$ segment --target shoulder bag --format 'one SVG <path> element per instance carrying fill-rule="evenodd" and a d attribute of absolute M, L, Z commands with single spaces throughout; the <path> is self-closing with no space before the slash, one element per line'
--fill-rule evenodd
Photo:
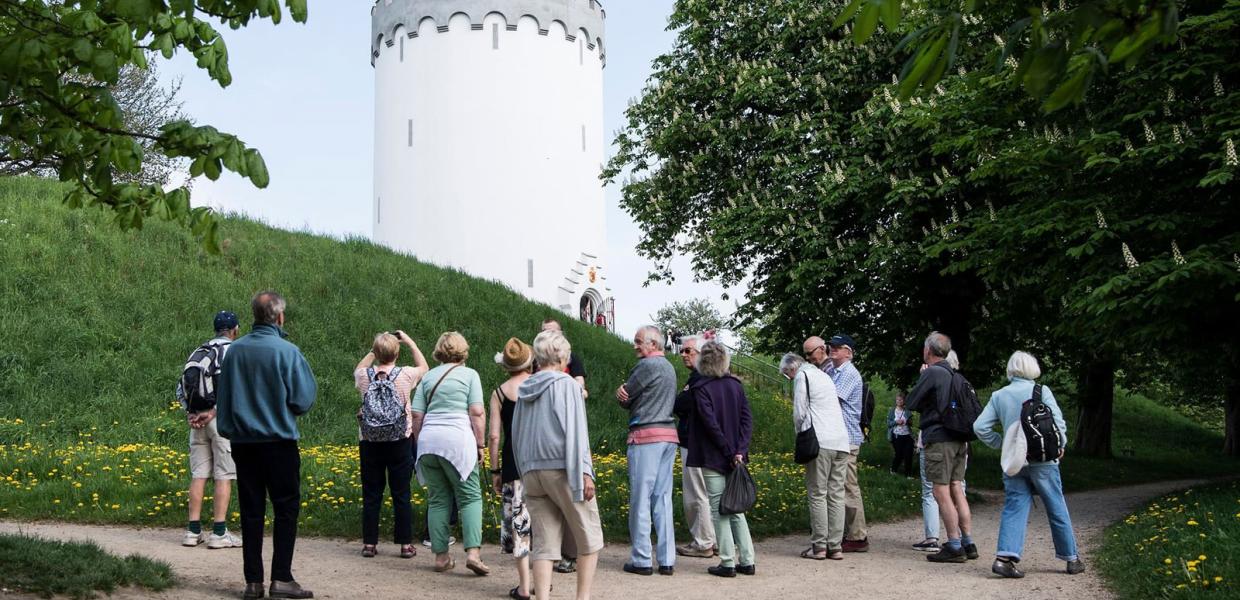
<path fill-rule="evenodd" d="M 808 374 L 805 378 L 807 401 L 807 415 L 810 421 L 810 426 L 806 429 L 797 433 L 795 443 L 794 460 L 799 464 L 806 464 L 816 459 L 820 451 L 820 445 L 816 433 L 812 417 L 812 409 L 810 403 L 810 392 Z"/>

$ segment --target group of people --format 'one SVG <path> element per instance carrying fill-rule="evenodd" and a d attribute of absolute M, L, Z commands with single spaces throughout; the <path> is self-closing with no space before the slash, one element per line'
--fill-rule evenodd
<path fill-rule="evenodd" d="M 433 347 L 434 369 L 404 331 L 379 332 L 352 374 L 361 399 L 357 413 L 360 468 L 363 491 L 362 557 L 378 555 L 379 515 L 386 490 L 394 511 L 392 536 L 402 558 L 414 557 L 410 485 L 414 476 L 428 490 L 428 530 L 436 573 L 455 569 L 450 522 L 459 517 L 466 569 L 480 576 L 491 573 L 481 556 L 483 469 L 502 500 L 501 551 L 514 557 L 518 579 L 511 598 L 549 597 L 552 570 L 577 573 L 577 598 L 588 599 L 603 540 L 586 412 L 585 369 L 555 320 L 548 319 L 531 344 L 512 337 L 494 359 L 508 378 L 487 396 L 478 372 L 466 365 L 471 347 L 459 332 L 443 332 Z M 186 546 L 242 547 L 246 598 L 312 598 L 291 574 L 300 501 L 299 416 L 312 409 L 317 392 L 314 375 L 300 350 L 285 338 L 285 299 L 272 290 L 252 297 L 253 330 L 240 338 L 237 316 L 225 311 L 215 315 L 215 337 L 192 353 L 177 388 L 190 428 L 191 486 Z M 632 544 L 623 571 L 638 575 L 674 575 L 677 555 L 720 559 L 706 571 L 722 578 L 756 574 L 754 549 L 745 514 L 720 514 L 728 474 L 748 461 L 753 417 L 741 382 L 730 373 L 730 355 L 724 344 L 698 336 L 682 336 L 678 349 L 690 376 L 682 386 L 664 351 L 666 340 L 657 327 L 644 326 L 632 338 L 638 362 L 614 397 L 628 413 L 629 535 Z M 803 558 L 825 561 L 868 550 L 864 507 L 857 472 L 857 455 L 868 434 L 863 416 L 864 381 L 852 362 L 856 344 L 850 336 L 806 339 L 803 355 L 785 354 L 779 368 L 793 383 L 793 425 L 799 432 L 812 426 L 821 451 L 805 468 L 811 533 Z M 945 434 L 940 418 L 951 396 L 950 339 L 936 332 L 926 340 L 922 378 L 888 418 L 892 440 L 911 436 L 911 412 L 921 414 L 922 473 L 937 507 L 921 547 L 933 546 L 932 562 L 960 562 L 977 557 L 963 485 L 968 443 Z M 1082 571 L 1059 482 L 1057 461 L 1030 465 L 1004 482 L 1008 492 L 994 571 L 1015 578 L 1031 495 L 1041 495 L 1051 516 L 1057 556 L 1069 562 L 1068 572 Z M 1003 442 L 994 425 L 1008 426 L 1020 417 L 1020 397 L 1038 376 L 1036 360 L 1017 352 L 1007 370 L 1013 384 L 996 392 L 976 426 L 978 437 L 991 446 Z M 684 510 L 692 540 L 677 548 L 673 520 L 673 465 L 680 454 Z M 269 586 L 264 589 L 263 530 L 268 500 L 273 508 L 273 551 Z M 226 530 L 229 480 L 236 479 L 242 537 Z M 215 479 L 214 520 L 210 534 L 203 531 L 200 512 L 207 478 Z M 947 543 L 938 544 L 936 531 L 940 515 L 947 526 Z M 1066 430 L 1048 389 L 1041 394 Z M 402 346 L 408 349 L 413 364 L 398 365 Z"/>

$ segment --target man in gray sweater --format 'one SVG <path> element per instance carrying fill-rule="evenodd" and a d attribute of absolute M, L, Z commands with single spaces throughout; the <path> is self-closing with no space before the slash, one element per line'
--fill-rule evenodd
<path fill-rule="evenodd" d="M 664 355 L 664 337 L 656 326 L 644 326 L 635 333 L 633 344 L 639 361 L 627 380 L 616 392 L 619 404 L 630 411 L 627 458 L 630 483 L 630 503 L 629 526 L 631 545 L 630 560 L 624 564 L 624 572 L 650 576 L 653 572 L 651 534 L 651 515 L 658 542 L 657 562 L 660 575 L 674 575 L 675 551 L 672 505 L 673 464 L 678 446 L 678 438 L 673 416 L 676 387 L 676 371 Z"/>

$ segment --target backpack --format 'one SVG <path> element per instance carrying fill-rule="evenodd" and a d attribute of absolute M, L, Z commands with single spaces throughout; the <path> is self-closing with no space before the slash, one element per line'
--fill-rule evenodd
<path fill-rule="evenodd" d="M 874 394 L 867 383 L 863 383 L 862 390 L 862 406 L 859 418 L 859 424 L 866 440 L 868 440 L 876 403 Z"/>
<path fill-rule="evenodd" d="M 959 441 L 972 441 L 978 439 L 972 426 L 983 410 L 975 390 L 969 381 L 960 373 L 944 366 L 952 375 L 947 406 L 941 408 L 942 425 L 951 435 Z"/>
<path fill-rule="evenodd" d="M 376 378 L 375 368 L 367 368 L 367 374 L 370 383 L 363 395 L 360 418 L 361 436 L 364 441 L 373 442 L 387 442 L 400 440 L 406 438 L 407 418 L 403 403 L 398 394 L 394 383 L 400 371 L 400 367 L 396 367 L 383 378 Z"/>
<path fill-rule="evenodd" d="M 1022 406 L 1020 421 L 1027 443 L 1027 458 L 1030 463 L 1037 462 L 1046 462 L 1058 459 L 1060 452 L 1060 430 L 1055 422 L 1053 412 L 1041 399 L 1042 385 L 1034 385 L 1032 398 L 1024 402 Z"/>
<path fill-rule="evenodd" d="M 212 340 L 201 345 L 191 354 L 184 366 L 178 385 L 177 396 L 181 398 L 183 407 L 190 413 L 197 413 L 213 409 L 216 404 L 216 382 L 221 370 L 222 360 L 231 341 L 216 342 Z"/>

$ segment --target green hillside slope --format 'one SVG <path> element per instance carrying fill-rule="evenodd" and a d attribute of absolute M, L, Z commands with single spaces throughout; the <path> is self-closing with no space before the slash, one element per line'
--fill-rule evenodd
<path fill-rule="evenodd" d="M 361 240 L 337 241 L 329 238 L 274 229 L 249 220 L 230 218 L 223 225 L 226 250 L 221 256 L 207 256 L 181 227 L 150 221 L 142 231 L 120 232 L 102 211 L 65 209 L 56 185 L 44 180 L 0 178 L 0 379 L 0 416 L 40 423 L 38 437 L 74 439 L 85 431 L 98 443 L 152 443 L 181 447 L 185 431 L 171 391 L 187 354 L 210 335 L 211 316 L 222 308 L 242 316 L 243 332 L 248 330 L 249 299 L 257 289 L 278 289 L 289 301 L 287 329 L 291 340 L 303 350 L 317 377 L 320 393 L 317 406 L 300 421 L 308 444 L 347 444 L 355 441 L 357 396 L 350 374 L 377 331 L 404 328 L 428 355 L 440 332 L 459 330 L 472 345 L 468 364 L 478 370 L 488 391 L 504 378 L 492 358 L 511 335 L 531 342 L 545 317 L 559 317 L 589 373 L 589 419 L 597 451 L 623 448 L 627 415 L 615 404 L 612 393 L 635 361 L 630 344 L 600 329 L 569 320 L 549 306 L 533 303 L 499 284 L 428 265 Z"/>

